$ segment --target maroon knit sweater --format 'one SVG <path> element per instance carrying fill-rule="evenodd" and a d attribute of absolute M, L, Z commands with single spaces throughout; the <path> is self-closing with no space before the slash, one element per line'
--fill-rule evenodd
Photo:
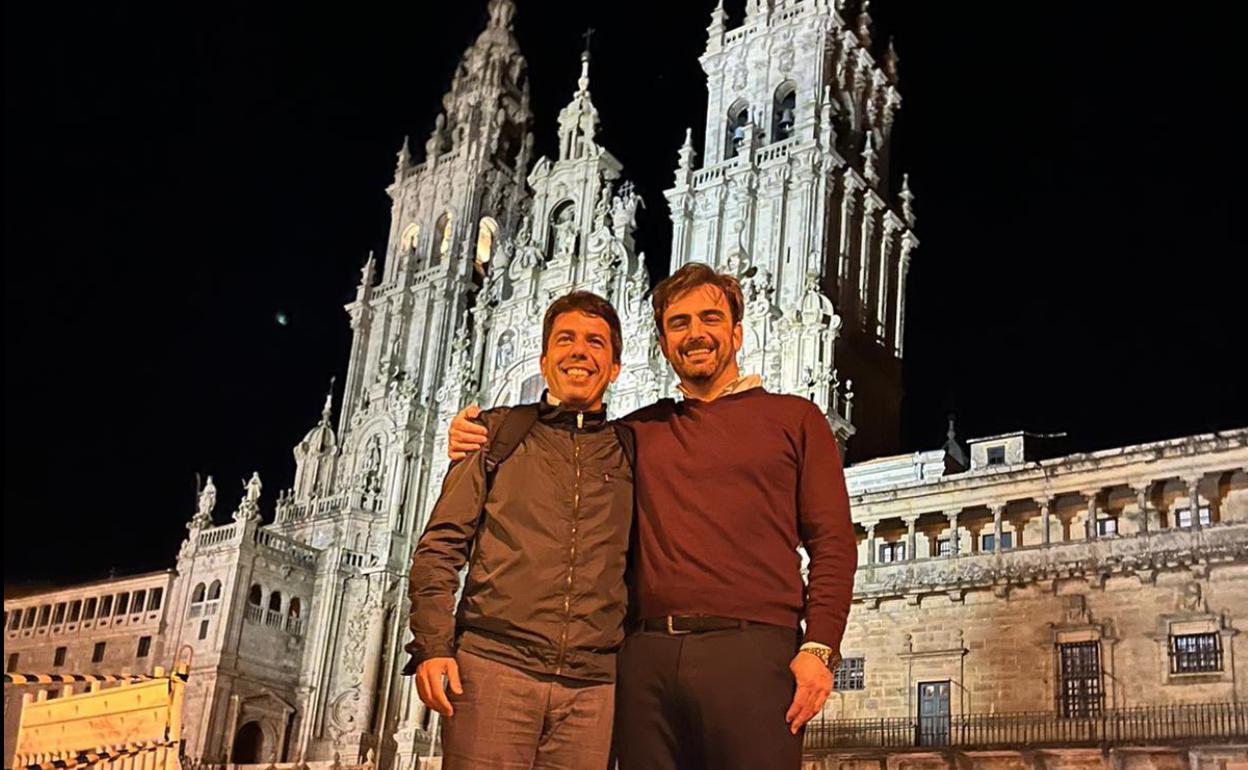
<path fill-rule="evenodd" d="M 742 619 L 796 628 L 800 618 L 806 621 L 805 639 L 838 649 L 850 607 L 857 553 L 839 450 L 827 420 L 809 399 L 772 393 L 756 388 L 706 402 L 665 400 L 623 418 L 636 434 L 637 547 L 634 570 L 636 617 L 643 619 L 674 615 L 706 615 Z M 800 572 L 799 542 L 810 555 L 808 586 L 804 588 Z"/>

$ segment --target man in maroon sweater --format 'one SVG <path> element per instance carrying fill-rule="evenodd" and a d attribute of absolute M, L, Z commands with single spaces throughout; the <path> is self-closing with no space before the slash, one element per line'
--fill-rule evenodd
<path fill-rule="evenodd" d="M 757 375 L 741 376 L 735 359 L 742 342 L 742 294 L 737 280 L 696 262 L 685 266 L 654 288 L 653 301 L 661 348 L 680 380 L 683 401 L 663 400 L 623 418 L 636 435 L 636 539 L 633 557 L 634 625 L 618 659 L 616 741 L 622 770 L 666 770 L 800 767 L 801 727 L 821 709 L 828 695 L 851 600 L 857 557 L 839 449 L 825 416 L 808 399 L 765 392 Z M 468 409 L 451 426 L 451 452 L 473 450 L 484 440 L 482 427 L 467 421 Z M 810 558 L 807 584 L 801 578 L 798 544 L 804 546 Z"/>

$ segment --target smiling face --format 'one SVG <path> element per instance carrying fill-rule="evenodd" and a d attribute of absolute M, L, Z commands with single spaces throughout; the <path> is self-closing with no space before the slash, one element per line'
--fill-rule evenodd
<path fill-rule="evenodd" d="M 603 395 L 608 385 L 617 379 L 621 365 L 615 361 L 610 326 L 602 317 L 587 314 L 578 310 L 558 314 L 552 324 L 545 351 L 540 359 L 541 369 L 551 394 L 569 407 L 581 410 L 596 410 L 601 408 Z"/>
<path fill-rule="evenodd" d="M 711 284 L 701 284 L 673 298 L 663 310 L 661 344 L 666 357 L 686 389 L 697 395 L 709 395 L 738 376 L 736 357 L 742 343 L 743 330 L 740 323 L 734 323 L 728 299 L 719 287 Z"/>

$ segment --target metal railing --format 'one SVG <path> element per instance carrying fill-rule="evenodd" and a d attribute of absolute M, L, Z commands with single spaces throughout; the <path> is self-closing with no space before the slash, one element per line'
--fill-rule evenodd
<path fill-rule="evenodd" d="M 847 749 L 912 749 L 916 747 L 948 747 L 1093 746 L 1166 742 L 1183 742 L 1213 739 L 1248 739 L 1248 701 L 1139 707 L 1106 711 L 1096 717 L 1064 718 L 1054 712 L 1025 712 L 957 715 L 941 721 L 895 718 L 813 721 L 806 726 L 804 741 L 806 752 L 826 752 Z"/>

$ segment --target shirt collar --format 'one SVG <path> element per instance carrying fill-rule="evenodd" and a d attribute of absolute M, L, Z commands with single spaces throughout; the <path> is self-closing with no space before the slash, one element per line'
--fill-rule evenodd
<path fill-rule="evenodd" d="M 761 376 L 757 374 L 750 374 L 741 376 L 728 383 L 710 398 L 703 399 L 693 395 L 682 384 L 678 384 L 678 389 L 686 398 L 707 401 L 712 401 L 724 396 L 757 388 L 762 386 Z"/>
<path fill-rule="evenodd" d="M 607 406 L 604 402 L 600 409 L 591 411 L 580 411 L 565 405 L 555 396 L 545 389 L 538 405 L 539 418 L 545 423 L 568 426 L 576 425 L 581 428 L 596 428 L 606 423 L 606 416 Z M 580 422 L 576 419 L 580 414 Z"/>

